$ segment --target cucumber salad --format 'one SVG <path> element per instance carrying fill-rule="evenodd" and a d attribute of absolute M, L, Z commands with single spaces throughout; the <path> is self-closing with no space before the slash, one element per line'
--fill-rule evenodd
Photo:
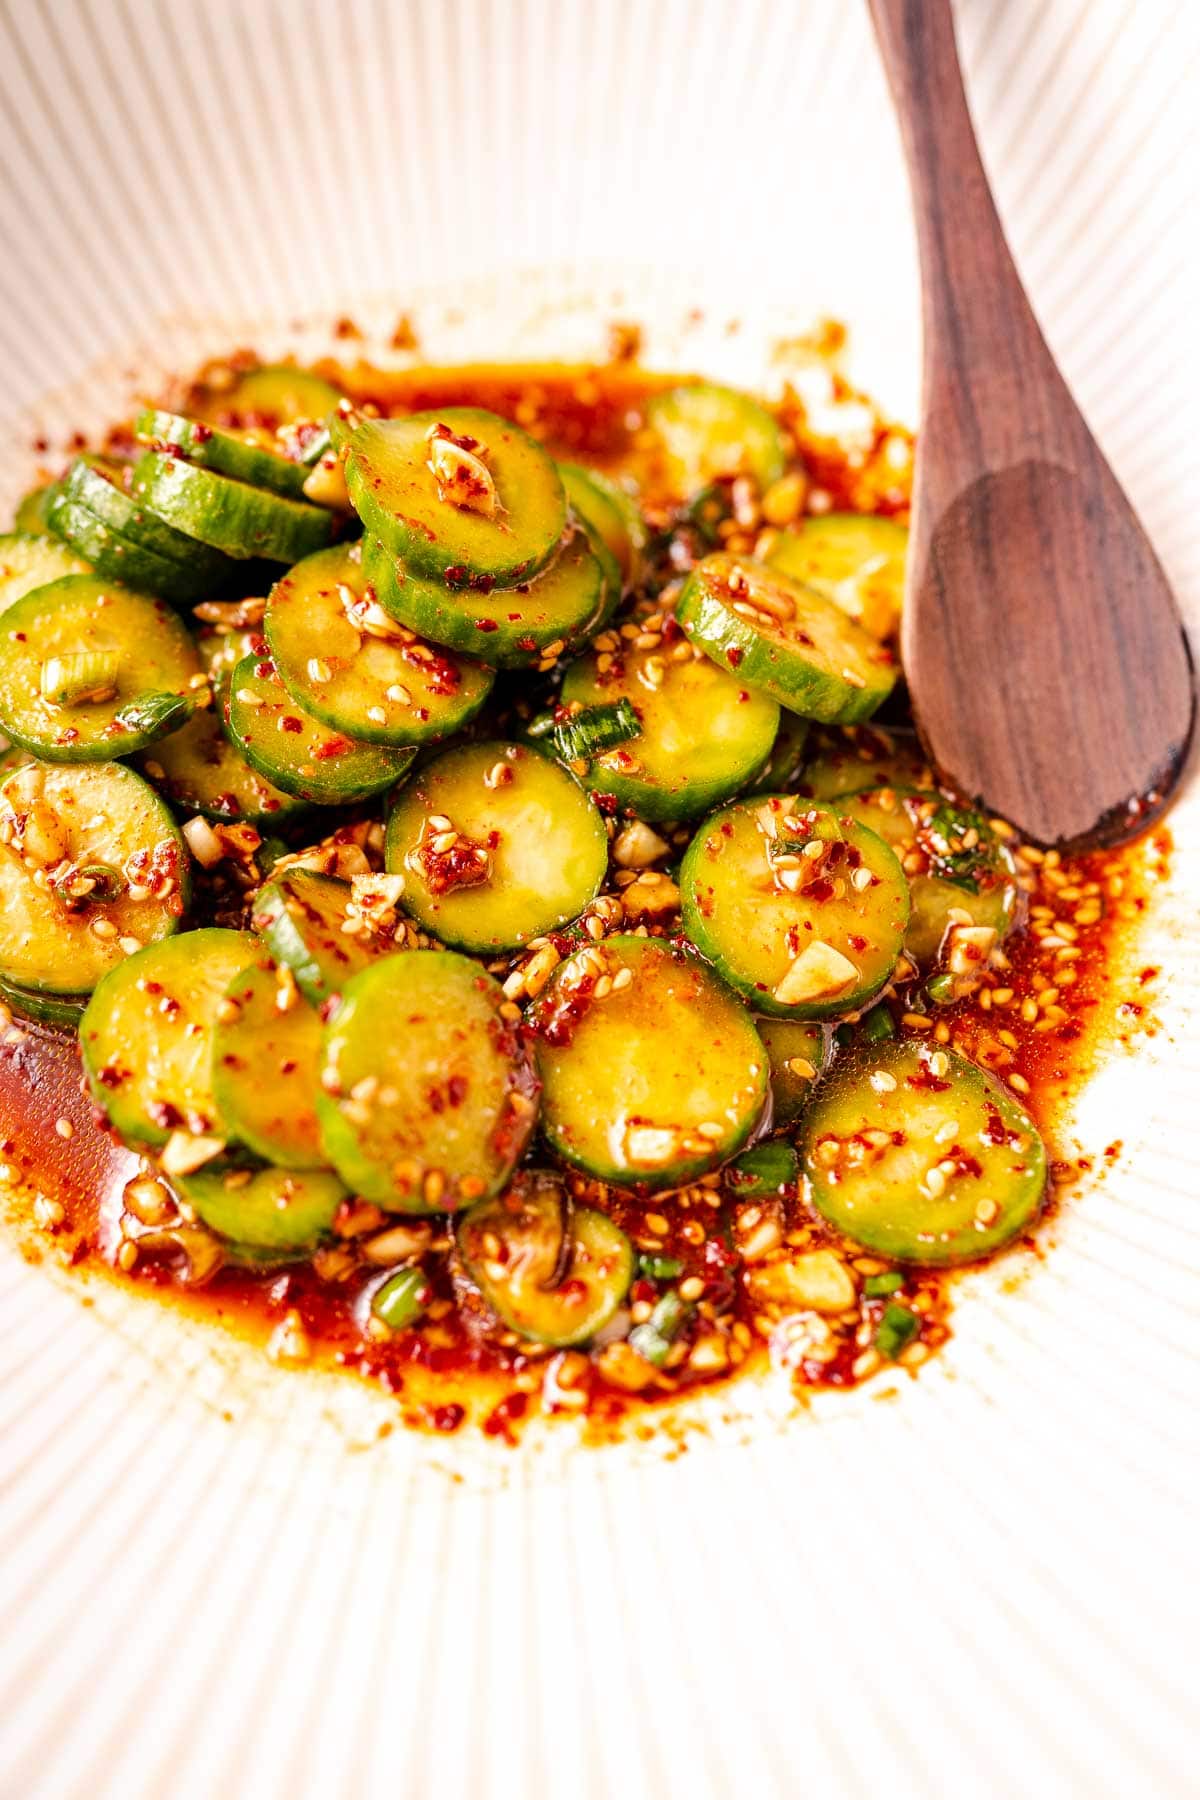
<path fill-rule="evenodd" d="M 139 1159 L 98 1214 L 86 1247 L 137 1280 L 259 1296 L 275 1358 L 298 1363 L 327 1351 L 404 1391 L 408 1369 L 448 1384 L 432 1422 L 451 1430 L 472 1410 L 453 1383 L 487 1373 L 491 1429 L 506 1433 L 525 1410 L 604 1412 L 724 1377 L 762 1353 L 801 1384 L 845 1385 L 923 1361 L 947 1336 L 946 1270 L 991 1256 L 1030 1231 L 1047 1197 L 1048 1155 L 1031 1110 L 1040 1051 L 1079 1036 L 1071 995 L 1106 905 L 1099 870 L 1039 855 L 936 783 L 906 714 L 898 655 L 912 445 L 878 420 L 869 452 L 813 437 L 794 394 L 771 406 L 726 387 L 619 372 L 537 371 L 524 404 L 514 371 L 421 371 L 403 383 L 243 360 L 180 387 L 29 493 L 0 548 L 0 994 L 9 1013 L 79 1057 L 93 1117 L 78 1134 Z"/>

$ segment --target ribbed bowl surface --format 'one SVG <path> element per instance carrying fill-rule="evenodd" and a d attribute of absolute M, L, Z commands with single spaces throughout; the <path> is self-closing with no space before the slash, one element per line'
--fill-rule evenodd
<path fill-rule="evenodd" d="M 384 1405 L 351 1382 L 282 1375 L 148 1301 L 67 1284 L 0 1243 L 1 1794 L 16 1797 L 405 1796 L 654 1796 L 656 1800 L 934 1795 L 1173 1796 L 1194 1790 L 1195 1514 L 1200 1164 L 1200 805 L 1194 785 L 1173 817 L 1175 877 L 1148 930 L 1144 960 L 1166 965 L 1155 1032 L 1096 1076 L 1075 1126 L 1084 1146 L 1125 1145 L 1107 1179 L 1071 1200 L 1044 1261 L 977 1275 L 961 1293 L 949 1352 L 899 1393 L 825 1398 L 797 1420 L 771 1387 L 748 1390 L 669 1459 L 662 1445 L 575 1450 L 566 1431 L 520 1454 L 376 1433 Z M 611 318 L 643 320 L 650 360 L 758 381 L 780 330 L 831 313 L 852 326 L 854 373 L 902 417 L 914 416 L 919 368 L 915 257 L 897 141 L 863 6 L 837 0 L 0 0 L 0 513 L 27 480 L 39 431 L 54 441 L 120 412 L 136 385 L 231 343 L 313 347 L 340 313 L 385 333 L 408 310 L 432 357 L 598 354 Z M 1196 250 L 1200 9 L 1185 0 L 957 0 L 968 86 L 1004 220 L 1050 342 L 1200 630 L 1200 257 Z"/>

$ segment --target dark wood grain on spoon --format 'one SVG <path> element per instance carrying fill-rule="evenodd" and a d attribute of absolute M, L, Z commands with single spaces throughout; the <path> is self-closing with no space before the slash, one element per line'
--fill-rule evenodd
<path fill-rule="evenodd" d="M 957 57 L 950 0 L 868 0 L 902 130 L 913 194 L 923 285 L 924 378 L 902 650 L 919 729 L 932 760 L 951 785 L 1045 845 L 1115 844 L 1135 834 L 1165 807 L 1180 777 L 1194 724 L 1195 694 L 1191 657 L 1171 590 L 1146 534 L 1086 425 L 1042 337 L 1008 250 L 976 145 Z"/>

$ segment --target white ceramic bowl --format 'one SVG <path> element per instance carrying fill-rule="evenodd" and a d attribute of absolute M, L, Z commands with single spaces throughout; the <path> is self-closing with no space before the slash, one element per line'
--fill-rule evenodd
<path fill-rule="evenodd" d="M 1199 1749 L 1191 1700 L 1198 1265 L 1200 805 L 1193 789 L 1173 817 L 1174 875 L 1149 927 L 1143 957 L 1170 967 L 1156 1004 L 1160 1027 L 1100 1073 L 1075 1125 L 1084 1146 L 1125 1145 L 1108 1178 L 1067 1205 L 1046 1261 L 979 1274 L 961 1291 L 955 1341 L 919 1379 L 821 1399 L 798 1418 L 770 1386 L 736 1393 L 672 1459 L 658 1446 L 577 1452 L 566 1429 L 526 1453 L 376 1434 L 389 1403 L 349 1382 L 283 1375 L 148 1301 L 70 1283 L 0 1243 L 0 1536 L 3 1590 L 0 1792 L 22 1797 L 577 1796 L 1183 1795 Z M 896 137 L 863 8 L 846 0 L 171 0 L 13 0 L 0 10 L 0 512 L 29 479 L 33 441 L 120 414 L 136 386 L 232 342 L 314 348 L 341 312 L 384 332 L 407 310 L 430 357 L 599 354 L 611 318 L 645 322 L 649 360 L 763 381 L 779 330 L 827 312 L 850 322 L 854 373 L 901 416 L 913 415 L 919 366 L 914 255 Z M 1183 0 L 958 0 L 968 84 L 1003 216 L 1050 341 L 1200 629 L 1200 264 L 1194 237 L 1200 12 Z"/>

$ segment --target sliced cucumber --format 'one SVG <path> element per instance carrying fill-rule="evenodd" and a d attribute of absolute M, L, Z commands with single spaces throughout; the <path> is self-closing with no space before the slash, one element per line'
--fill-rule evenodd
<path fill-rule="evenodd" d="M 6 611 L 0 631 L 0 724 L 12 739 L 48 761 L 78 762 L 116 759 L 146 746 L 180 723 L 178 712 L 145 705 L 152 696 L 196 696 L 193 680 L 200 675 L 200 662 L 189 633 L 166 603 L 87 575 L 65 576 L 26 595 Z M 83 654 L 104 657 L 112 678 L 100 692 L 107 697 L 53 705 L 46 697 L 45 676 L 56 660 Z"/>
<path fill-rule="evenodd" d="M 596 895 L 607 870 L 608 842 L 603 816 L 571 774 L 529 745 L 490 741 L 454 746 L 417 771 L 395 797 L 388 823 L 385 853 L 387 870 L 405 876 L 402 904 L 420 926 L 457 948 L 489 953 L 517 947 L 576 918 Z"/>
<path fill-rule="evenodd" d="M 641 573 L 642 559 L 648 535 L 641 513 L 631 496 L 613 480 L 599 472 L 561 461 L 558 466 L 569 504 L 598 534 L 616 560 L 623 584 L 628 588 L 635 585 Z"/>
<path fill-rule="evenodd" d="M 911 908 L 906 880 L 893 851 L 874 833 L 830 807 L 784 795 L 737 803 L 708 819 L 693 838 L 680 869 L 682 917 L 689 937 L 758 1011 L 775 1016 L 814 1020 L 859 1011 L 886 983 L 898 959 Z"/>
<path fill-rule="evenodd" d="M 126 1142 L 160 1147 L 176 1129 L 211 1136 L 220 1129 L 212 1082 L 212 1040 L 218 1006 L 235 976 L 261 955 L 260 943 L 249 933 L 206 927 L 150 946 L 122 960 L 96 987 L 80 1025 L 80 1043 L 85 1073 L 93 1099 Z"/>
<path fill-rule="evenodd" d="M 89 564 L 53 536 L 15 532 L 0 536 L 0 614 L 29 593 L 68 574 L 85 574 L 90 572 Z"/>
<path fill-rule="evenodd" d="M 75 997 L 90 990 L 106 972 L 125 961 L 129 943 L 151 944 L 175 931 L 189 898 L 189 864 L 183 841 L 170 814 L 149 785 L 122 764 L 102 764 L 73 768 L 33 763 L 8 776 L 0 790 L 0 975 L 14 986 L 42 995 Z M 103 885 L 96 880 L 98 870 L 107 872 Z"/>
<path fill-rule="evenodd" d="M 883 786 L 930 787 L 933 774 L 913 731 L 869 725 L 819 728 L 809 734 L 809 760 L 795 788 L 802 796 L 831 802 L 840 796 Z"/>
<path fill-rule="evenodd" d="M 803 1111 L 814 1083 L 827 1066 L 831 1054 L 832 1040 L 830 1029 L 818 1023 L 778 1018 L 759 1018 L 755 1022 L 769 1058 L 774 1127 L 781 1128 L 792 1125 Z"/>
<path fill-rule="evenodd" d="M 213 707 L 197 713 L 185 726 L 155 746 L 142 765 L 175 806 L 216 819 L 273 825 L 304 811 L 304 802 L 272 785 L 254 770 L 229 737 L 224 721 L 232 670 L 262 639 L 242 630 L 224 635 L 209 634 L 199 640 L 198 648 L 214 690 Z"/>
<path fill-rule="evenodd" d="M 334 527 L 330 513 L 319 507 L 281 497 L 186 462 L 177 457 L 151 451 L 144 453 L 133 469 L 133 497 L 188 537 L 239 560 L 257 556 L 290 564 L 328 544 Z"/>
<path fill-rule="evenodd" d="M 46 513 L 50 501 L 60 490 L 61 482 L 49 482 L 32 489 L 21 499 L 14 513 L 13 528 L 15 533 L 33 536 L 44 536 L 50 534 Z"/>
<path fill-rule="evenodd" d="M 508 1190 L 471 1208 L 457 1224 L 457 1246 L 472 1280 L 502 1323 L 532 1341 L 563 1347 L 586 1342 L 611 1320 L 626 1295 L 633 1276 L 634 1256 L 628 1237 L 606 1214 L 590 1208 L 573 1208 L 560 1174 L 531 1170 L 520 1174 Z"/>
<path fill-rule="evenodd" d="M 797 529 L 781 531 L 767 559 L 768 563 L 835 602 L 843 612 L 881 642 L 893 638 L 898 630 L 903 599 L 908 541 L 907 528 L 892 519 L 869 515 L 834 513 L 805 519 Z"/>
<path fill-rule="evenodd" d="M 763 689 L 792 711 L 826 722 L 852 723 L 868 718 L 891 692 L 899 669 L 891 652 L 851 621 L 834 602 L 751 559 L 720 552 L 705 559 L 692 570 L 677 603 L 677 617 L 688 637 L 714 659 L 750 685 Z"/>
<path fill-rule="evenodd" d="M 654 396 L 646 407 L 646 422 L 660 441 L 664 480 L 671 492 L 686 500 L 716 480 L 741 475 L 751 476 L 761 490 L 767 488 L 783 474 L 786 460 L 784 436 L 776 420 L 759 402 L 735 390 L 708 383 L 696 383 L 675 388 Z"/>
<path fill-rule="evenodd" d="M 99 577 L 179 604 L 198 598 L 208 590 L 208 584 L 186 565 L 158 555 L 127 541 L 64 491 L 50 503 L 48 516 L 52 533 Z"/>
<path fill-rule="evenodd" d="M 566 501 L 560 476 L 549 454 L 517 425 L 479 408 L 455 407 L 389 420 L 362 419 L 349 436 L 344 472 L 351 499 L 365 526 L 414 574 L 466 587 L 478 581 L 508 587 L 530 580 L 553 557 L 566 525 Z"/>
<path fill-rule="evenodd" d="M 251 655 L 236 666 L 231 679 L 227 709 L 228 726 L 236 744 L 252 767 L 276 787 L 316 805 L 350 804 L 388 788 L 404 774 L 413 760 L 415 750 L 357 743 L 312 718 L 298 707 L 278 680 L 272 661 Z"/>
<path fill-rule="evenodd" d="M 141 764 L 172 802 L 183 811 L 200 813 L 213 819 L 256 824 L 278 824 L 283 818 L 304 811 L 304 801 L 279 789 L 252 768 L 235 744 L 224 734 L 216 709 L 198 713 L 182 729 L 156 745 Z"/>
<path fill-rule="evenodd" d="M 802 786 L 801 776 L 805 766 L 809 732 L 808 721 L 789 711 L 781 710 L 778 729 L 769 757 L 751 785 L 750 791 L 763 794 L 795 791 Z"/>
<path fill-rule="evenodd" d="M 267 1161 L 288 1169 L 310 1169 L 326 1166 L 315 1109 L 322 1024 L 314 1010 L 301 999 L 294 981 L 281 982 L 270 959 L 261 959 L 237 974 L 218 1007 L 212 1037 L 213 1094 L 224 1132 Z"/>
<path fill-rule="evenodd" d="M 1046 1148 L 1028 1114 L 991 1076 L 953 1051 L 932 1050 L 908 1040 L 863 1047 L 838 1060 L 811 1100 L 799 1142 L 813 1205 L 842 1233 L 871 1252 L 902 1261 L 944 1267 L 984 1257 L 1003 1246 L 1033 1221 L 1046 1190 Z"/>
<path fill-rule="evenodd" d="M 501 668 L 533 667 L 554 660 L 602 623 L 618 596 L 584 528 L 572 526 L 551 566 L 523 585 L 505 589 L 451 589 L 439 582 L 415 576 L 379 543 L 367 539 L 363 552 L 363 571 L 380 606 L 396 620 L 431 641 Z"/>
<path fill-rule="evenodd" d="M 137 439 L 159 450 L 176 451 L 192 464 L 293 499 L 303 499 L 308 470 L 301 464 L 219 428 L 169 412 L 148 409 L 139 414 L 134 424 Z"/>
<path fill-rule="evenodd" d="M 446 951 L 403 951 L 356 974 L 346 985 L 338 1012 L 325 1029 L 321 1085 L 317 1103 L 325 1148 L 339 1174 L 354 1191 L 388 1209 L 409 1212 L 453 1209 L 496 1192 L 506 1183 L 527 1142 L 535 1121 L 537 1088 L 516 1032 L 499 1015 L 503 998 L 499 985 L 469 959 Z"/>
<path fill-rule="evenodd" d="M 185 572 L 176 579 L 189 585 L 194 597 L 226 584 L 234 570 L 229 558 L 174 528 L 137 499 L 130 496 L 120 484 L 114 468 L 92 457 L 82 456 L 72 464 L 62 484 L 62 497 L 107 527 L 125 545 L 147 553 L 179 567 Z"/>
<path fill-rule="evenodd" d="M 347 907 L 353 893 L 347 882 L 309 870 L 289 869 L 261 889 L 255 899 L 252 924 L 259 931 L 276 961 L 290 968 L 303 995 L 315 1006 L 320 1006 L 340 993 L 351 976 L 379 959 L 388 947 L 364 933 L 350 934 L 341 929 L 348 919 Z"/>
<path fill-rule="evenodd" d="M 176 1182 L 182 1197 L 210 1229 L 247 1250 L 285 1253 L 311 1251 L 328 1235 L 339 1207 L 348 1193 L 335 1175 L 318 1170 L 267 1168 L 251 1173 L 245 1170 L 201 1172 Z"/>
<path fill-rule="evenodd" d="M 913 907 L 905 937 L 905 950 L 925 969 L 937 962 L 948 928 L 954 923 L 990 928 L 1002 939 L 1014 923 L 1019 896 L 1014 859 L 981 814 L 953 806 L 937 793 L 883 787 L 844 798 L 838 810 L 866 825 L 891 846 L 907 871 Z"/>
<path fill-rule="evenodd" d="M 26 989 L 0 979 L 0 1001 L 13 1013 L 34 1023 L 76 1031 L 87 1002 L 87 994 L 58 996 Z"/>
<path fill-rule="evenodd" d="M 243 425 L 263 425 L 269 428 L 322 419 L 338 406 L 342 396 L 339 390 L 325 379 L 305 369 L 289 365 L 264 365 L 241 376 L 231 391 L 214 397 L 205 410 L 223 422 L 231 418 Z"/>
<path fill-rule="evenodd" d="M 767 695 L 754 691 L 702 655 L 676 661 L 671 649 L 638 649 L 623 641 L 617 654 L 591 652 L 567 668 L 562 689 L 563 704 L 586 707 L 627 698 L 638 713 L 640 736 L 591 758 L 582 779 L 589 788 L 606 793 L 645 820 L 660 822 L 696 817 L 729 798 L 755 776 L 770 753 L 778 728 L 779 708 Z"/>
<path fill-rule="evenodd" d="M 496 679 L 491 668 L 429 644 L 373 606 L 364 580 L 360 544 L 322 550 L 295 566 L 272 589 L 263 625 L 280 680 L 310 716 L 362 742 L 406 745 L 445 738 L 477 714 Z"/>
<path fill-rule="evenodd" d="M 609 1182 L 655 1189 L 681 1185 L 720 1165 L 742 1147 L 761 1115 L 767 1091 L 767 1055 L 749 1017 L 725 987 L 694 955 L 655 939 L 618 934 L 582 950 L 563 962 L 530 1011 L 537 1068 L 543 1084 L 543 1131 L 554 1150 L 567 1161 Z"/>

